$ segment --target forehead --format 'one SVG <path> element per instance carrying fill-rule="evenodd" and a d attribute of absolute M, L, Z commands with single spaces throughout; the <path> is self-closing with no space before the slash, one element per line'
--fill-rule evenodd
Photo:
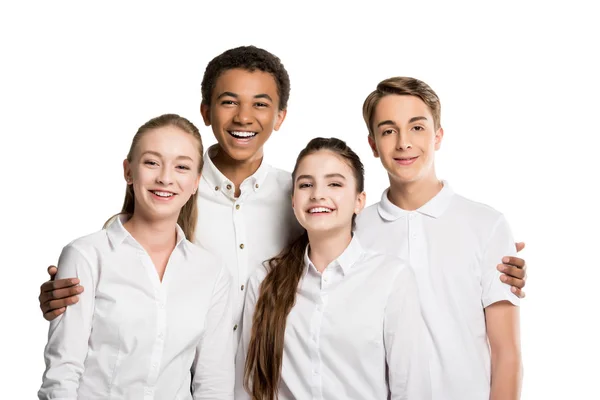
<path fill-rule="evenodd" d="M 269 94 L 273 99 L 277 94 L 277 83 L 274 77 L 269 73 L 259 70 L 250 71 L 236 68 L 225 71 L 219 75 L 215 83 L 215 89 L 213 93 L 213 98 L 225 91 L 235 93 L 239 95 L 246 95 L 253 96 L 264 93 Z"/>
<path fill-rule="evenodd" d="M 188 133 L 177 127 L 171 126 L 166 126 L 149 130 L 143 134 L 139 141 L 136 149 L 138 154 L 148 151 L 154 151 L 166 156 L 188 156 L 192 158 L 197 158 L 199 151 L 199 142 L 192 134 Z"/>
<path fill-rule="evenodd" d="M 311 175 L 315 177 L 327 175 L 327 174 L 338 173 L 343 175 L 347 178 L 353 177 L 353 172 L 348 162 L 341 156 L 328 150 L 320 150 L 303 158 L 297 168 L 297 175 Z"/>
<path fill-rule="evenodd" d="M 419 97 L 410 95 L 396 95 L 393 94 L 382 97 L 375 108 L 373 119 L 375 126 L 378 122 L 386 120 L 391 120 L 398 123 L 400 122 L 404 122 L 416 116 L 426 116 L 431 122 L 433 118 L 431 110 Z"/>

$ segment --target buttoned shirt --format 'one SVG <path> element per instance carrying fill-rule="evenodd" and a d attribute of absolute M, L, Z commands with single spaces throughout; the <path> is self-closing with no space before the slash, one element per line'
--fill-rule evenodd
<path fill-rule="evenodd" d="M 510 291 L 510 287 L 500 281 L 496 267 L 504 256 L 515 255 L 515 245 L 508 223 L 501 213 L 486 205 L 472 201 L 454 193 L 447 182 L 443 182 L 443 189 L 432 199 L 416 211 L 406 211 L 394 205 L 388 198 L 388 189 L 383 194 L 380 202 L 365 209 L 357 219 L 357 235 L 367 248 L 406 259 L 414 271 L 417 280 L 423 316 L 428 329 L 434 399 L 463 400 L 489 399 L 491 369 L 490 354 L 485 321 L 485 307 L 500 301 L 508 301 L 515 305 L 519 305 L 519 299 Z"/>
<path fill-rule="evenodd" d="M 430 399 L 430 388 L 428 358 L 425 353 L 424 325 L 421 317 L 416 284 L 412 270 L 400 259 L 371 252 L 364 249 L 355 236 L 343 254 L 327 266 L 323 273 L 318 272 L 306 253 L 304 259 L 304 272 L 299 284 L 294 306 L 287 318 L 284 340 L 283 363 L 279 388 L 279 400 L 304 399 L 386 400 L 391 393 L 391 399 Z M 250 280 L 244 315 L 242 346 L 246 355 L 250 339 L 252 318 L 261 283 L 267 274 L 266 268 L 260 268 Z M 236 399 L 249 398 L 239 381 L 236 386 Z M 243 363 L 238 363 L 236 369 L 243 369 Z"/>
<path fill-rule="evenodd" d="M 235 197 L 235 185 L 217 169 L 211 159 L 217 149 L 213 147 L 206 152 L 202 178 L 199 186 L 198 219 L 195 242 L 217 255 L 223 260 L 232 276 L 232 297 L 233 319 L 230 326 L 234 332 L 234 348 L 237 348 L 242 320 L 242 312 L 248 278 L 265 261 L 275 256 L 294 238 L 300 235 L 301 229 L 294 215 L 291 205 L 291 174 L 273 167 L 263 162 L 255 173 L 243 181 L 240 186 L 241 192 L 240 197 Z"/>
<path fill-rule="evenodd" d="M 161 282 L 150 256 L 122 225 L 121 218 L 117 218 L 105 230 L 77 239 L 64 248 L 59 259 L 57 278 L 78 277 L 85 288 L 78 301 L 50 323 L 49 338 L 45 351 L 46 367 L 42 386 L 38 394 L 40 399 L 142 399 L 146 400 L 181 399 L 233 399 L 234 356 L 231 344 L 231 278 L 226 268 L 211 254 L 186 240 L 181 229 L 177 226 L 177 243 L 169 259 Z"/>

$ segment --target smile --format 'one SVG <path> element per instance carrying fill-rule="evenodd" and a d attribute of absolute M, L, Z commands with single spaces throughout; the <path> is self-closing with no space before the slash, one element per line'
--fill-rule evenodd
<path fill-rule="evenodd" d="M 230 135 L 237 139 L 250 139 L 254 137 L 258 134 L 257 132 L 245 131 L 227 131 Z"/>
<path fill-rule="evenodd" d="M 150 190 L 151 193 L 155 196 L 163 199 L 167 199 L 172 197 L 175 196 L 175 193 L 162 191 Z"/>
<path fill-rule="evenodd" d="M 308 213 L 313 214 L 330 213 L 334 210 L 326 207 L 315 207 L 308 210 Z"/>
<path fill-rule="evenodd" d="M 410 165 L 415 162 L 418 157 L 417 155 L 416 157 L 412 157 L 394 158 L 394 160 L 395 162 L 401 165 Z"/>

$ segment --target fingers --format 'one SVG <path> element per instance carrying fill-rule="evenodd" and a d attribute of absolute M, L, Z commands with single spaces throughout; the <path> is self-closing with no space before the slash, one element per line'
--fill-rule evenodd
<path fill-rule="evenodd" d="M 76 304 L 79 300 L 79 296 L 74 296 L 66 298 L 54 300 L 46 302 L 42 307 L 43 314 L 46 314 L 52 311 L 58 310 L 62 308 L 65 308 L 71 305 Z"/>
<path fill-rule="evenodd" d="M 515 266 L 503 264 L 499 264 L 498 266 L 497 264 L 497 269 L 501 272 L 509 276 L 522 280 L 526 277 L 526 269 L 524 268 L 520 268 Z"/>
<path fill-rule="evenodd" d="M 67 309 L 63 307 L 63 308 L 53 310 L 44 314 L 44 318 L 48 321 L 51 321 L 63 313 Z"/>
<path fill-rule="evenodd" d="M 521 289 L 515 287 L 511 287 L 511 291 L 517 296 L 522 299 L 525 298 L 526 295 L 524 291 Z"/>
<path fill-rule="evenodd" d="M 50 292 L 55 290 L 74 286 L 79 284 L 80 280 L 77 278 L 65 278 L 67 279 L 62 279 L 55 281 L 48 281 L 41 285 L 41 292 Z"/>
<path fill-rule="evenodd" d="M 57 267 L 53 265 L 52 265 L 47 268 L 47 271 L 51 278 L 51 280 L 53 280 L 57 272 Z"/>
<path fill-rule="evenodd" d="M 521 258 L 515 257 L 511 257 L 505 256 L 507 257 L 503 257 L 502 261 L 503 263 L 508 265 L 512 265 L 516 267 L 523 268 L 526 264 L 525 260 Z"/>
<path fill-rule="evenodd" d="M 516 244 L 515 242 L 516 250 L 518 252 L 522 251 L 525 247 L 525 242 L 517 242 Z"/>
<path fill-rule="evenodd" d="M 500 278 L 501 281 L 509 285 L 520 289 L 524 287 L 525 285 L 525 280 L 521 279 L 514 278 L 506 275 L 501 275 Z"/>

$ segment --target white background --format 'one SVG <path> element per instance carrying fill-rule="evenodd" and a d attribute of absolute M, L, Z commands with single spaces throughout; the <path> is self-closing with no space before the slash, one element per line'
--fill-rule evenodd
<path fill-rule="evenodd" d="M 283 7 L 284 2 L 213 2 L 209 5 L 99 3 L 95 6 L 61 2 L 20 3 L 0 6 L 0 170 L 4 193 L 2 197 L 0 328 L 1 398 L 33 399 L 41 381 L 47 325 L 38 307 L 39 285 L 47 279 L 46 266 L 55 262 L 63 245 L 75 238 L 100 229 L 105 219 L 120 209 L 124 193 L 121 164 L 136 128 L 150 118 L 166 112 L 180 113 L 199 125 L 206 145 L 215 143 L 210 129 L 203 126 L 199 112 L 201 78 L 208 61 L 230 47 L 253 44 L 279 55 L 290 74 L 292 87 L 287 120 L 266 146 L 266 161 L 289 171 L 299 150 L 313 136 L 337 136 L 347 141 L 366 162 L 368 203 L 376 202 L 387 183 L 386 173 L 369 152 L 360 108 L 365 97 L 384 78 L 399 75 L 418 77 L 431 85 L 442 99 L 442 123 L 446 134 L 437 158 L 437 173 L 463 195 L 489 204 L 507 215 L 517 239 L 528 243 L 523 255 L 530 266 L 527 296 L 522 306 L 522 337 L 525 372 L 523 399 L 597 399 L 600 370 L 598 293 L 599 263 L 595 251 L 598 247 L 599 102 L 598 21 L 591 7 L 577 1 L 559 2 L 446 3 L 396 2 L 389 6 L 372 0 L 356 6 L 305 1 Z"/>

